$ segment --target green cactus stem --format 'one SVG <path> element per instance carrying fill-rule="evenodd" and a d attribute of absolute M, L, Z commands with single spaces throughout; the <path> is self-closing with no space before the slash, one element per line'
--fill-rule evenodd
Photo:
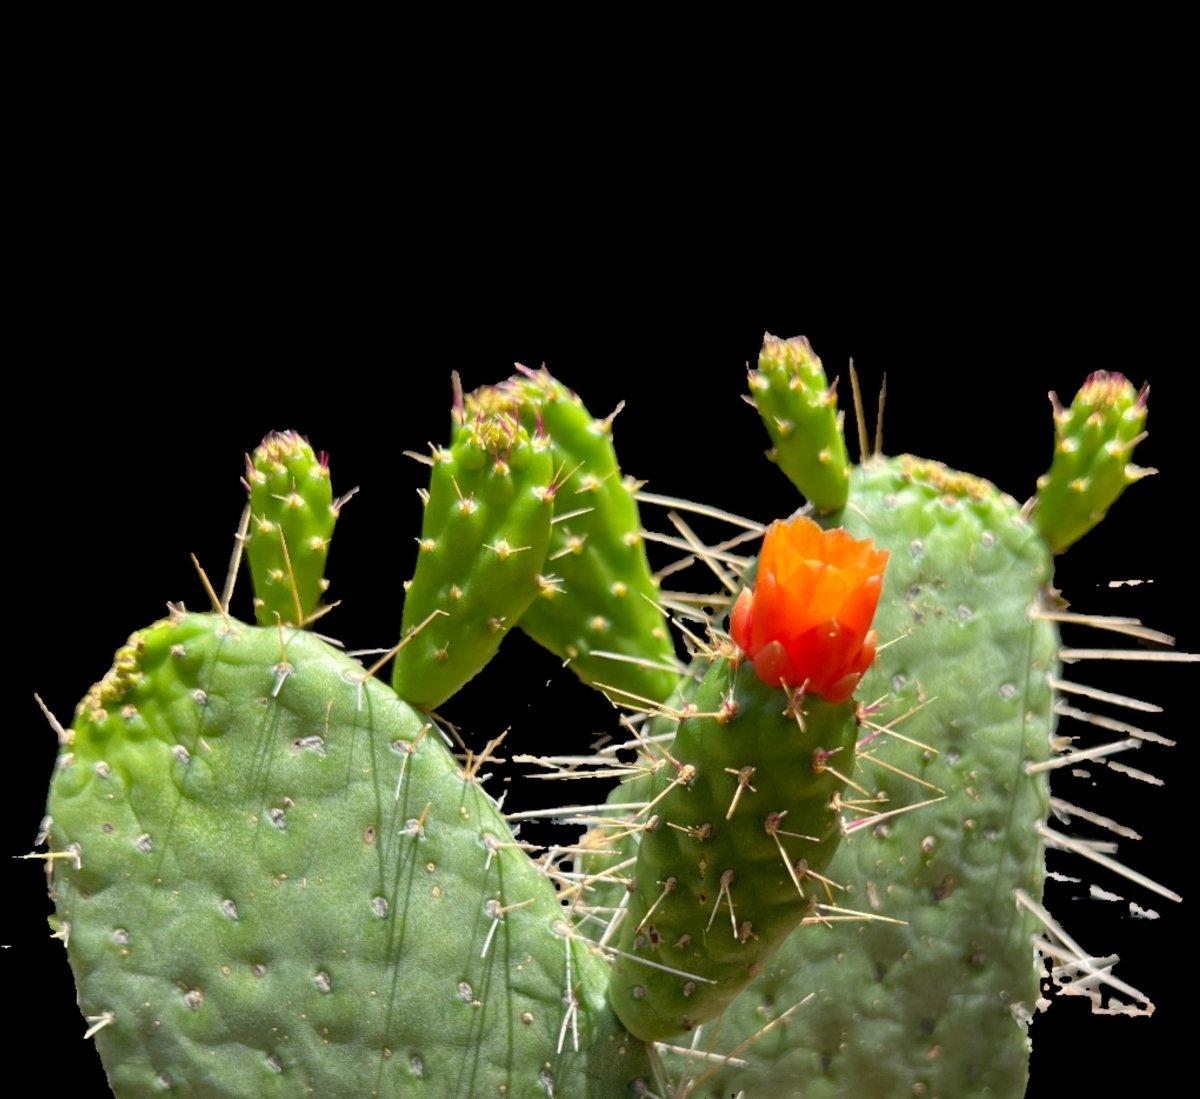
<path fill-rule="evenodd" d="M 830 704 L 819 698 L 764 685 L 747 662 L 735 670 L 723 658 L 715 663 L 696 693 L 697 716 L 685 719 L 651 786 L 647 820 L 638 853 L 636 880 L 622 927 L 609 993 L 615 1011 L 632 1033 L 649 1040 L 667 1039 L 718 1015 L 757 976 L 763 963 L 824 895 L 820 877 L 839 839 L 839 819 L 832 802 L 845 785 L 832 759 L 852 767 L 856 727 L 853 702 Z"/>
<path fill-rule="evenodd" d="M 546 435 L 535 432 L 531 437 L 516 419 L 503 413 L 481 413 L 457 432 L 450 448 L 434 448 L 416 570 L 407 588 L 403 613 L 402 644 L 394 663 L 393 686 L 399 695 L 416 705 L 431 707 L 441 704 L 482 669 L 497 651 L 505 635 L 537 597 L 550 539 L 555 493 L 552 456 Z"/>
<path fill-rule="evenodd" d="M 583 682 L 611 687 L 617 701 L 638 698 L 662 701 L 674 690 L 679 676 L 673 644 L 646 556 L 638 507 L 633 495 L 637 483 L 622 476 L 612 441 L 612 418 L 594 419 L 579 398 L 544 370 L 522 372 L 499 387 L 487 387 L 466 398 L 467 423 L 482 408 L 499 406 L 514 409 L 528 430 L 544 429 L 551 441 L 556 473 L 564 482 L 559 492 L 553 535 L 539 597 L 524 614 L 519 625 L 533 639 L 563 659 Z"/>
<path fill-rule="evenodd" d="M 551 883 L 521 849 L 472 766 L 462 767 L 447 751 L 440 731 L 356 663 L 305 631 L 253 628 L 218 616 L 177 614 L 133 636 L 109 674 L 85 697 L 60 753 L 48 806 L 55 921 L 76 975 L 80 999 L 117 1099 L 166 1094 L 198 1099 L 405 1096 L 607 1097 L 652 1091 L 647 1049 L 624 1033 L 605 1002 L 606 965 L 569 929 Z"/>
<path fill-rule="evenodd" d="M 834 387 L 829 384 L 821 362 L 804 336 L 782 340 L 767 333 L 755 369 L 748 374 L 751 397 L 764 422 L 774 448 L 767 454 L 819 512 L 832 512 L 845 506 L 849 483 L 849 463 Z"/>
<path fill-rule="evenodd" d="M 249 494 L 250 519 L 246 539 L 246 551 L 254 588 L 256 617 L 260 625 L 284 624 L 302 626 L 320 614 L 321 597 L 329 584 L 324 577 L 330 542 L 340 506 L 333 498 L 328 465 L 323 456 L 317 457 L 306 440 L 292 430 L 268 434 L 252 456 L 247 456 L 246 484 Z"/>
<path fill-rule="evenodd" d="M 1064 409 L 1053 392 L 1049 396 L 1054 407 L 1055 451 L 1050 471 L 1038 479 L 1036 500 L 1033 511 L 1034 522 L 1055 553 L 1062 551 L 1098 524 L 1128 485 L 1156 471 L 1138 467 L 1130 461 L 1134 448 L 1145 436 L 1148 386 L 1137 391 L 1122 374 L 1099 371 L 1089 377 L 1069 407 Z"/>

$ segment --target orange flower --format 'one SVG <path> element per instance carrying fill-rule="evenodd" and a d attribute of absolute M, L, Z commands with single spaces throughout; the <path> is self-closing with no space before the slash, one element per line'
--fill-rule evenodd
<path fill-rule="evenodd" d="M 767 530 L 761 550 L 755 588 L 742 590 L 732 610 L 730 632 L 734 642 L 749 656 L 760 679 L 768 685 L 801 687 L 832 702 L 843 702 L 852 695 L 862 675 L 874 660 L 877 637 L 870 627 L 879 600 L 888 553 L 867 541 L 857 541 L 842 528 L 826 532 L 810 519 L 801 517 L 788 522 L 776 522 Z"/>

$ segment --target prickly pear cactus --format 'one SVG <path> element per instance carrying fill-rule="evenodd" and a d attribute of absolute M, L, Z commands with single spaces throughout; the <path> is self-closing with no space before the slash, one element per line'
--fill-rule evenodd
<path fill-rule="evenodd" d="M 117 1096 L 493 1095 L 609 1095 L 647 1074 L 644 1050 L 624 1036 L 604 1002 L 603 963 L 573 940 L 548 881 L 518 848 L 493 801 L 446 750 L 441 732 L 355 663 L 305 632 L 247 627 L 221 616 L 178 614 L 132 637 L 109 674 L 85 699 L 63 747 L 49 802 L 56 922 L 79 978 L 80 1000 Z"/>
<path fill-rule="evenodd" d="M 989 484 L 924 461 L 872 459 L 854 472 L 847 508 L 827 520 L 892 551 L 876 623 L 886 647 L 863 681 L 863 697 L 877 701 L 867 721 L 847 807 L 846 838 L 826 873 L 841 886 L 840 903 L 859 918 L 800 929 L 725 1017 L 721 1039 L 732 1046 L 789 1012 L 783 1024 L 761 1037 L 746 1068 L 715 1073 L 717 1092 L 807 1097 L 1022 1095 L 1027 1071 L 1026 1025 L 1041 996 L 1031 941 L 1038 931 L 1044 867 L 1039 825 L 1050 809 L 1046 774 L 1054 723 L 1049 679 L 1057 674 L 1057 631 L 1041 610 L 1051 572 L 1050 552 L 1013 502 Z"/>
<path fill-rule="evenodd" d="M 506 634 L 536 598 L 550 540 L 555 494 L 550 441 L 544 432 L 527 433 L 516 418 L 497 412 L 473 417 L 458 433 L 451 446 L 433 448 L 431 485 L 424 497 L 424 518 L 417 567 L 407 589 L 402 618 L 403 642 L 394 662 L 393 686 L 401 696 L 419 705 L 438 706 L 454 694 L 493 658 Z"/>
<path fill-rule="evenodd" d="M 1076 851 L 1128 875 L 1091 843 L 1077 843 L 1046 823 L 1048 817 L 1091 820 L 1128 837 L 1124 826 L 1049 796 L 1050 772 L 1108 757 L 1165 737 L 1055 702 L 1055 687 L 1153 712 L 1142 701 L 1065 682 L 1058 659 L 1060 621 L 1113 629 L 1150 642 L 1169 642 L 1131 620 L 1071 615 L 1051 586 L 1053 552 L 1071 539 L 1044 536 L 1056 513 L 1042 484 L 1038 521 L 989 483 L 927 460 L 872 456 L 853 472 L 847 504 L 820 520 L 888 549 L 892 556 L 876 623 L 884 640 L 878 660 L 863 680 L 863 730 L 850 789 L 843 797 L 845 839 L 826 872 L 839 888 L 840 912 L 799 928 L 715 1025 L 665 1056 L 675 1075 L 697 1079 L 717 1094 L 769 1096 L 1023 1095 L 1028 1072 L 1028 1023 L 1045 1001 L 1047 963 L 1068 993 L 1087 989 L 1099 1009 L 1142 1014 L 1153 1009 L 1143 995 L 1109 975 L 1074 942 L 1042 906 L 1046 846 Z M 1068 417 L 1055 402 L 1060 465 L 1064 421 L 1077 422 L 1087 447 L 1067 446 L 1076 498 L 1088 484 L 1125 485 L 1144 473 L 1123 467 L 1145 419 L 1144 401 L 1120 378 L 1089 379 Z M 598 912 L 621 912 L 645 891 L 637 877 L 650 836 L 630 829 L 628 816 L 614 811 L 613 821 L 590 832 L 586 846 L 604 851 L 585 859 Z M 1125 739 L 1093 746 L 1054 732 L 1060 712 L 1126 735 Z M 611 795 L 615 804 L 635 803 L 653 792 L 645 776 L 636 776 Z M 1093 526 L 1117 495 L 1103 488 L 1087 507 Z M 1159 894 L 1178 901 L 1172 890 L 1140 880 Z M 1081 534 L 1075 506 L 1063 520 Z"/>
<path fill-rule="evenodd" d="M 756 369 L 749 373 L 749 387 L 774 447 L 768 455 L 819 511 L 836 511 L 845 505 L 849 484 L 849 463 L 834 387 L 829 384 L 822 364 L 805 338 L 782 340 L 767 334 Z"/>
<path fill-rule="evenodd" d="M 797 550 L 785 569 L 754 555 L 763 527 L 748 519 L 710 548 L 673 514 L 676 535 L 655 537 L 684 556 L 651 574 L 638 510 L 657 501 L 620 475 L 608 428 L 544 370 L 458 400 L 445 452 L 464 468 L 431 483 L 423 538 L 454 547 L 433 571 L 419 563 L 406 604 L 395 690 L 378 679 L 388 653 L 369 668 L 301 627 L 318 615 L 330 528 L 286 534 L 265 564 L 250 557 L 262 627 L 240 623 L 209 584 L 213 613 L 171 615 L 134 635 L 64 729 L 44 829 L 56 935 L 68 948 L 86 1021 L 117 1096 L 630 1096 L 1020 1097 L 1026 1088 L 1028 1023 L 1046 990 L 1044 958 L 1065 990 L 1144 1001 L 1072 940 L 1042 906 L 1046 846 L 1074 849 L 1103 864 L 1106 849 L 1045 822 L 1086 812 L 1050 796 L 1049 776 L 1155 736 L 1119 722 L 1119 744 L 1072 743 L 1055 730 L 1064 709 L 1057 626 L 1072 619 L 1052 587 L 1052 554 L 1093 525 L 1137 472 L 1127 460 L 1143 429 L 1145 402 L 1111 377 L 1059 415 L 1059 454 L 1036 503 L 1025 509 L 987 482 L 920 458 L 868 455 L 848 472 L 834 398 L 807 343 L 768 340 L 752 391 L 771 394 L 777 458 L 816 507 L 815 539 L 868 545 L 888 566 L 843 586 L 816 548 Z M 465 747 L 429 715 L 496 655 L 492 619 L 525 630 L 634 712 L 616 717 L 591 758 L 535 743 Z M 529 814 L 488 790 L 531 747 L 553 777 L 622 776 L 605 809 L 585 803 L 548 811 L 593 830 L 540 851 L 518 832 Z M 299 482 L 251 498 L 249 538 L 286 525 Z M 717 597 L 659 587 L 691 560 L 724 589 Z M 517 582 L 497 574 L 501 542 L 528 561 Z M 664 629 L 668 612 L 682 629 L 692 664 L 686 674 Z M 517 702 L 501 691 L 487 700 L 502 722 Z M 1118 619 L 1116 627 L 1156 643 L 1151 631 Z M 286 460 L 263 475 L 296 478 Z"/>
<path fill-rule="evenodd" d="M 638 507 L 633 495 L 637 483 L 622 475 L 612 440 L 614 413 L 603 419 L 593 418 L 579 397 L 545 371 L 522 370 L 500 386 L 484 388 L 467 398 L 463 420 L 468 425 L 488 408 L 504 408 L 519 417 L 529 431 L 543 431 L 548 435 L 561 488 L 553 538 L 539 582 L 539 595 L 521 619 L 521 629 L 563 660 L 584 682 L 601 684 L 618 699 L 660 700 L 669 695 L 678 678 L 673 644 L 646 556 Z"/>
<path fill-rule="evenodd" d="M 305 439 L 291 431 L 270 434 L 246 461 L 246 484 L 249 495 L 246 537 L 246 555 L 255 579 L 257 621 L 262 625 L 284 624 L 303 625 L 317 615 L 318 604 L 328 584 L 324 576 L 329 545 L 341 502 L 334 502 L 328 466 L 323 455 L 318 457 Z"/>

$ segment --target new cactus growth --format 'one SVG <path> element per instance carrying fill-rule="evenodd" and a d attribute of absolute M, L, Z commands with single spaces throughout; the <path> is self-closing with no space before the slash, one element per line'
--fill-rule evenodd
<path fill-rule="evenodd" d="M 424 517 L 416 572 L 407 589 L 402 620 L 403 641 L 394 663 L 393 686 L 402 697 L 418 705 L 437 706 L 456 692 L 494 656 L 504 637 L 538 595 L 550 537 L 555 498 L 552 457 L 548 438 L 536 430 L 531 437 L 516 419 L 502 412 L 480 413 L 464 422 L 449 448 L 433 447 L 430 487 L 424 498 Z"/>
<path fill-rule="evenodd" d="M 664 591 L 647 563 L 637 483 L 620 475 L 610 427 L 543 368 L 456 399 L 449 441 L 434 448 L 416 571 L 407 590 L 398 647 L 368 668 L 303 627 L 322 613 L 323 563 L 336 511 L 326 465 L 294 434 L 270 435 L 250 466 L 249 553 L 258 626 L 238 622 L 225 592 L 206 615 L 181 609 L 134 635 L 64 729 L 44 828 L 56 934 L 67 947 L 87 1021 L 116 1096 L 526 1097 L 544 1099 L 694 1096 L 1017 1099 L 1026 1091 L 1028 1024 L 1043 995 L 1044 958 L 1066 990 L 1146 1002 L 1064 933 L 1042 903 L 1047 845 L 1109 857 L 1047 819 L 1086 812 L 1050 795 L 1050 773 L 1163 737 L 1122 722 L 1117 743 L 1076 743 L 1055 730 L 1064 706 L 1057 624 L 1072 618 L 1051 586 L 1053 554 L 1087 531 L 1136 472 L 1128 459 L 1144 428 L 1145 400 L 1117 376 L 1093 377 L 1059 422 L 1055 465 L 1025 509 L 986 481 L 920 458 L 869 454 L 849 468 L 833 396 L 807 341 L 767 339 L 752 385 L 781 463 L 810 501 L 812 514 L 765 527 L 751 519 L 713 550 L 691 534 L 675 543 L 724 588 L 713 598 Z M 591 822 L 589 834 L 539 851 L 519 835 L 523 814 L 490 775 L 506 767 L 499 740 L 459 750 L 432 709 L 465 689 L 516 624 L 625 708 L 592 758 L 547 754 L 545 770 L 573 780 L 590 769 L 617 779 L 607 801 L 559 811 Z M 666 628 L 670 612 L 687 640 L 678 651 Z M 394 654 L 392 686 L 378 677 Z"/>
<path fill-rule="evenodd" d="M 246 462 L 249 516 L 246 534 L 246 554 L 254 579 L 256 617 L 260 625 L 287 624 L 304 625 L 316 616 L 321 597 L 328 586 L 324 576 L 329 545 L 341 502 L 334 502 L 328 466 L 323 456 L 316 456 L 308 442 L 292 431 L 269 434 Z"/>
<path fill-rule="evenodd" d="M 766 334 L 756 370 L 749 372 L 749 388 L 773 444 L 769 456 L 817 509 L 825 513 L 844 507 L 849 489 L 849 462 L 834 389 L 828 382 L 822 363 L 804 337 L 782 340 Z"/>
<path fill-rule="evenodd" d="M 498 387 L 488 387 L 466 399 L 467 421 L 478 408 L 503 407 L 520 417 L 528 431 L 543 430 L 550 437 L 557 475 L 564 480 L 552 542 L 540 583 L 540 596 L 521 618 L 521 629 L 565 661 L 584 682 L 606 686 L 619 701 L 624 697 L 661 700 L 671 692 L 678 678 L 674 648 L 645 552 L 633 481 L 623 478 L 611 438 L 614 413 L 604 419 L 593 418 L 580 399 L 545 370 L 523 370 Z"/>
<path fill-rule="evenodd" d="M 1089 377 L 1068 408 L 1063 408 L 1054 392 L 1049 395 L 1054 408 L 1055 446 L 1053 465 L 1038 481 L 1034 518 L 1039 530 L 1055 552 L 1060 552 L 1094 527 L 1129 484 L 1155 471 L 1135 466 L 1130 460 L 1134 448 L 1145 436 L 1148 386 L 1139 392 L 1121 374 L 1099 371 Z"/>

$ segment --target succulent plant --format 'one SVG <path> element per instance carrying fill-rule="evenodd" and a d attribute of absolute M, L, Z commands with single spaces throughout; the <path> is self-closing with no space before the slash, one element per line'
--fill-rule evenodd
<path fill-rule="evenodd" d="M 674 650 L 648 584 L 643 529 L 665 526 L 655 490 L 673 489 L 669 461 L 647 491 L 571 441 L 573 431 L 611 452 L 612 418 L 594 417 L 548 372 L 529 372 L 456 404 L 449 436 L 432 430 L 433 467 L 392 691 L 373 676 L 375 656 L 356 662 L 315 635 L 335 630 L 336 616 L 313 625 L 332 520 L 303 524 L 265 564 L 253 541 L 289 526 L 267 508 L 336 509 L 323 472 L 317 506 L 295 484 L 257 498 L 253 462 L 248 552 L 260 600 L 257 627 L 241 624 L 223 589 L 212 613 L 171 612 L 129 641 L 64 730 L 47 825 L 59 936 L 69 941 L 85 1014 L 117 1094 L 612 1096 L 712 1090 L 759 1095 L 1021 1095 L 1026 1071 L 1025 1025 L 1043 992 L 1029 939 L 1036 934 L 1071 991 L 1096 991 L 1099 981 L 1043 912 L 1044 846 L 1081 848 L 1104 861 L 1108 848 L 1067 833 L 1098 815 L 1049 792 L 1048 773 L 1119 765 L 1118 747 L 1052 742 L 1058 717 L 1116 733 L 1122 751 L 1165 737 L 1101 710 L 1088 717 L 1059 665 L 1058 632 L 1098 624 L 1067 611 L 1051 587 L 1052 553 L 1082 535 L 1116 498 L 1109 489 L 1057 525 L 1089 474 L 1056 461 L 1031 513 L 983 481 L 924 459 L 865 456 L 838 497 L 840 424 L 807 342 L 767 340 L 764 359 L 803 366 L 822 424 L 806 457 L 798 431 L 774 440 L 779 466 L 817 496 L 815 543 L 754 563 L 758 520 L 697 535 L 713 516 L 684 517 L 650 549 L 667 588 L 680 556 L 702 562 L 686 577 L 704 598 L 656 597 L 691 636 Z M 882 590 L 804 625 L 785 604 L 785 636 L 770 628 L 769 584 L 792 590 L 794 566 L 824 575 L 823 540 L 871 539 L 890 558 Z M 536 783 L 500 773 L 529 755 L 576 787 L 582 771 L 624 773 L 610 812 L 583 808 L 557 814 L 592 825 L 586 844 L 548 831 L 531 837 L 547 850 L 525 852 L 529 820 L 514 803 Z M 1106 429 L 1092 379 L 1078 416 L 1057 415 L 1071 461 L 1090 449 L 1105 466 L 1095 481 L 1120 484 L 1145 401 L 1105 377 L 1119 411 Z M 534 661 L 539 677 L 562 661 L 638 716 L 632 731 L 612 708 L 581 720 L 589 692 L 568 676 L 533 724 L 506 668 Z M 404 577 L 402 548 L 418 536 L 391 517 L 359 570 Z M 376 463 L 362 495 L 396 499 L 397 465 Z M 1161 638 L 1121 616 L 1100 624 L 1159 654 Z M 291 434 L 266 441 L 263 460 L 285 470 L 300 441 Z M 1139 701 L 1137 689 L 1084 685 L 1087 704 Z M 764 519 L 787 515 L 800 501 L 777 476 Z M 720 456 L 758 489 L 765 474 L 723 440 Z M 591 764 L 578 757 L 579 722 L 608 738 Z M 370 618 L 399 621 L 399 581 L 391 609 L 375 598 Z M 508 635 L 517 623 L 556 657 Z M 610 533 L 624 514 L 613 550 L 589 555 Z M 767 424 L 803 422 L 773 404 Z M 621 488 L 614 500 L 588 507 L 595 493 Z M 734 968 L 750 986 L 734 999 Z"/>

